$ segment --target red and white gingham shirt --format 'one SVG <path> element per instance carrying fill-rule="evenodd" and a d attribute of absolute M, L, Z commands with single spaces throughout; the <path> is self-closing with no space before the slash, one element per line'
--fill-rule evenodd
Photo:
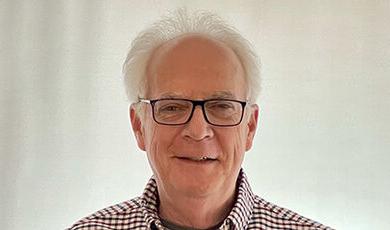
<path fill-rule="evenodd" d="M 236 230 L 253 229 L 268 230 L 272 229 L 285 230 L 330 230 L 332 229 L 302 216 L 294 212 L 284 208 L 279 207 L 259 197 L 252 192 L 245 173 L 241 170 L 238 178 L 237 199 L 229 215 L 218 229 L 221 230 Z M 155 179 L 152 177 L 149 181 L 142 196 L 109 207 L 99 211 L 75 223 L 69 230 L 123 230 L 138 229 L 142 230 L 151 229 L 163 230 L 164 228 L 158 215 L 158 193 Z"/>

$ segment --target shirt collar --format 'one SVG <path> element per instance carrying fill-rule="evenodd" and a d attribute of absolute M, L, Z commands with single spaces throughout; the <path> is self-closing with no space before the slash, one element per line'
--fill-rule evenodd
<path fill-rule="evenodd" d="M 150 227 L 155 224 L 157 224 L 154 222 L 160 222 L 160 220 L 158 216 L 158 212 L 159 200 L 158 195 L 157 184 L 155 179 L 154 176 L 149 180 L 144 190 L 142 197 L 141 195 L 141 200 L 143 209 L 142 209 L 145 216 L 145 218 L 146 224 Z"/>
<path fill-rule="evenodd" d="M 237 193 L 236 200 L 231 211 L 228 216 L 223 223 L 220 229 L 225 229 L 226 226 L 230 226 L 229 229 L 245 229 L 251 217 L 254 205 L 254 199 L 255 197 L 251 189 L 247 178 L 245 174 L 241 168 L 237 181 Z M 145 217 L 146 224 L 150 227 L 154 225 L 161 226 L 161 221 L 158 215 L 158 210 L 159 202 L 157 186 L 156 180 L 153 175 L 147 184 L 143 194 L 141 197 L 141 200 Z"/>
<path fill-rule="evenodd" d="M 237 181 L 237 195 L 236 200 L 233 207 L 231 211 L 226 219 L 231 221 L 232 225 L 236 227 L 233 229 L 245 229 L 251 217 L 253 209 L 255 202 L 255 196 L 252 191 L 246 175 L 241 168 Z"/>

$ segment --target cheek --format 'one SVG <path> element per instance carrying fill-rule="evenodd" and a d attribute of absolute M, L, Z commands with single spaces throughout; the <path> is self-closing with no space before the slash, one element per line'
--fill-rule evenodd
<path fill-rule="evenodd" d="M 158 141 L 158 137 L 156 136 L 156 132 L 155 128 L 149 127 L 144 127 L 146 128 L 144 129 L 149 131 L 145 132 L 145 145 L 147 157 L 150 165 L 155 175 L 156 173 L 156 169 L 158 166 L 158 161 L 156 153 L 158 152 L 158 146 L 154 144 L 157 139 Z"/>
<path fill-rule="evenodd" d="M 234 155 L 235 159 L 233 159 L 241 164 L 244 154 L 245 154 L 246 138 L 246 133 L 244 129 L 242 128 L 240 129 L 238 129 L 235 133 L 235 135 L 234 140 L 235 138 L 234 147 Z"/>
<path fill-rule="evenodd" d="M 145 146 L 148 159 L 149 162 L 153 171 L 155 172 L 157 167 L 158 167 L 159 162 L 158 164 L 159 159 L 157 158 L 158 154 L 158 148 L 159 150 L 158 143 L 159 137 L 158 133 L 159 133 L 157 128 L 155 124 L 151 121 L 148 119 L 145 123 L 144 129 L 145 137 Z"/>
<path fill-rule="evenodd" d="M 167 159 L 169 158 L 169 154 L 168 149 L 175 137 L 175 130 L 158 125 L 155 125 L 148 127 L 149 132 L 146 137 L 146 150 L 148 157 L 149 162 L 152 168 L 155 173 L 160 174 L 160 171 L 165 169 L 165 170 L 169 169 Z"/>
<path fill-rule="evenodd" d="M 230 167 L 234 167 L 236 165 L 241 165 L 242 160 L 245 152 L 245 143 L 246 145 L 245 138 L 246 134 L 245 130 L 242 127 L 238 127 L 231 130 L 221 130 L 221 131 L 218 136 L 220 137 L 220 145 L 224 154 L 224 159 L 226 160 L 226 164 Z"/>

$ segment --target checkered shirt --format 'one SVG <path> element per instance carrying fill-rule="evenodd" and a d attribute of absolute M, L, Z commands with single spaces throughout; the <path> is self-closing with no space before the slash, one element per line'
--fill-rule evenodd
<path fill-rule="evenodd" d="M 238 178 L 237 199 L 230 213 L 217 230 L 239 230 L 250 229 L 269 230 L 273 229 L 284 230 L 330 230 L 332 229 L 302 216 L 294 212 L 284 208 L 279 207 L 259 197 L 252 192 L 245 173 L 241 170 Z M 121 203 L 101 210 L 75 223 L 69 230 L 126 230 L 135 229 L 144 230 L 149 229 L 162 230 L 167 229 L 162 226 L 161 220 L 158 215 L 158 205 L 159 201 L 156 180 L 152 177 L 149 181 L 142 196 Z"/>

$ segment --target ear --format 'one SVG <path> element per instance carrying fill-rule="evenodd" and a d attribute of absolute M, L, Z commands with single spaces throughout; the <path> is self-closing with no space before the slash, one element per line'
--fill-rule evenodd
<path fill-rule="evenodd" d="M 142 124 L 141 119 L 139 116 L 139 115 L 136 110 L 136 106 L 135 104 L 131 104 L 129 107 L 130 122 L 131 122 L 133 132 L 136 138 L 137 143 L 139 148 L 144 151 L 145 151 L 145 144 L 143 128 Z"/>
<path fill-rule="evenodd" d="M 246 143 L 246 151 L 248 151 L 252 146 L 254 137 L 256 132 L 258 120 L 259 112 L 259 108 L 257 104 L 253 104 L 250 108 L 250 116 L 247 124 L 248 126 L 248 131 Z"/>

